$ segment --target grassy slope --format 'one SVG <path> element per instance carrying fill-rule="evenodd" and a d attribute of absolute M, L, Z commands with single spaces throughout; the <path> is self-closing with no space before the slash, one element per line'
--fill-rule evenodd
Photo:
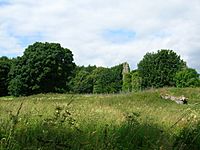
<path fill-rule="evenodd" d="M 76 95 L 56 94 L 38 95 L 27 97 L 14 98 L 8 97 L 4 97 L 0 98 L 0 132 L 1 148 L 18 149 L 27 148 L 34 149 L 38 148 L 45 149 L 148 149 L 184 149 L 199 148 L 198 143 L 192 147 L 200 136 L 194 133 L 194 137 L 190 137 L 190 129 L 196 129 L 196 125 L 200 118 L 200 108 L 199 104 L 200 100 L 200 89 L 196 88 L 179 89 L 173 88 L 166 89 L 150 90 L 143 92 L 125 94 L 111 95 Z M 159 94 L 169 94 L 179 96 L 183 95 L 189 98 L 189 105 L 179 105 L 173 102 L 162 100 Z M 180 138 L 183 134 L 187 137 Z M 21 103 L 23 103 L 21 109 L 19 109 Z M 20 115 L 16 115 L 18 110 Z M 188 146 L 188 137 L 190 143 Z"/>

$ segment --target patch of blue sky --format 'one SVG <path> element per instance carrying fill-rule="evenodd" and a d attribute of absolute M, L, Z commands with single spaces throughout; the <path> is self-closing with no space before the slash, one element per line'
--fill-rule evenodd
<path fill-rule="evenodd" d="M 120 28 L 118 29 L 108 29 L 103 32 L 103 37 L 105 40 L 115 44 L 124 44 L 132 41 L 135 40 L 136 36 L 136 32 L 131 30 Z"/>
<path fill-rule="evenodd" d="M 0 7 L 3 6 L 9 5 L 10 4 L 10 0 L 0 0 Z"/>
<path fill-rule="evenodd" d="M 13 58 L 20 55 L 20 54 L 16 52 L 12 52 L 8 53 L 8 48 L 1 46 L 0 47 L 0 57 L 5 56 L 9 58 Z"/>
<path fill-rule="evenodd" d="M 14 51 L 11 53 L 0 53 L 1 55 L 5 55 L 9 57 L 14 57 L 18 56 L 22 54 L 21 51 L 22 53 L 25 49 L 26 48 L 30 45 L 34 44 L 36 42 L 43 42 L 44 40 L 43 35 L 40 33 L 35 33 L 31 35 L 17 35 L 9 33 L 9 35 L 17 40 L 17 44 L 22 48 L 18 53 L 18 51 Z M 0 50 L 4 51 L 4 52 L 8 51 L 8 48 L 4 47 L 1 47 L 0 45 Z"/>
<path fill-rule="evenodd" d="M 41 33 L 36 33 L 32 35 L 20 36 L 15 36 L 15 37 L 18 41 L 21 47 L 25 47 L 25 48 L 29 46 L 27 45 L 30 45 L 36 42 L 42 42 L 43 41 L 43 37 Z"/>
<path fill-rule="evenodd" d="M 22 47 L 28 47 L 28 45 L 33 44 L 35 42 L 40 42 L 41 40 L 41 43 L 44 39 L 44 36 L 42 32 L 36 32 L 25 34 L 20 34 L 15 32 L 14 28 L 10 25 L 11 26 L 7 26 L 6 30 L 8 35 L 10 36 L 8 37 L 11 37 L 17 40 L 18 44 Z"/>

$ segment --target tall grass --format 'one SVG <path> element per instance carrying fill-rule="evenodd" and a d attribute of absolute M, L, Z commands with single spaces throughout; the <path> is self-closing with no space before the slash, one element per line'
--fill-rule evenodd
<path fill-rule="evenodd" d="M 30 149 L 79 149 L 93 149 L 104 150 L 119 149 L 123 150 L 136 149 L 176 149 L 180 150 L 185 149 L 200 149 L 200 142 L 199 104 L 200 97 L 199 93 L 200 89 L 185 89 L 165 88 L 167 89 L 152 90 L 141 92 L 125 94 L 97 95 L 76 95 L 58 94 L 36 95 L 28 97 L 15 98 L 9 97 L 4 97 L 0 98 L 0 150 L 9 149 L 13 150 Z M 160 98 L 160 93 L 165 93 L 172 94 L 177 96 L 184 95 L 189 98 L 189 105 L 179 105 L 170 101 L 165 101 Z"/>

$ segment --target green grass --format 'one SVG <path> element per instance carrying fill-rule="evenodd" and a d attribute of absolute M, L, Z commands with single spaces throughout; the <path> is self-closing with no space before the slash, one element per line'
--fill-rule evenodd
<path fill-rule="evenodd" d="M 155 89 L 142 92 L 124 94 L 86 95 L 54 94 L 42 94 L 25 97 L 14 98 L 12 97 L 0 97 L 0 149 L 12 149 L 16 150 L 27 149 L 88 149 L 109 149 L 123 150 L 138 149 L 175 149 L 179 150 L 186 149 L 200 149 L 200 104 L 200 88 L 188 88 L 184 89 L 172 88 Z M 189 105 L 179 105 L 173 102 L 161 99 L 159 94 L 169 94 L 179 96 L 183 95 L 189 98 Z"/>

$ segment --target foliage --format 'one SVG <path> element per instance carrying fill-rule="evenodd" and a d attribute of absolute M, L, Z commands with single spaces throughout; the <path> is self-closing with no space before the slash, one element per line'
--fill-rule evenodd
<path fill-rule="evenodd" d="M 131 77 L 132 77 L 131 81 L 132 91 L 136 92 L 137 91 L 141 90 L 141 77 L 139 76 L 139 72 L 136 70 L 135 70 L 131 72 Z"/>
<path fill-rule="evenodd" d="M 111 90 L 110 87 L 110 82 L 111 78 L 110 73 L 110 69 L 108 68 L 99 67 L 93 71 L 93 75 L 94 83 L 93 93 L 107 93 Z"/>
<path fill-rule="evenodd" d="M 125 92 L 131 92 L 132 88 L 131 81 L 131 73 L 130 72 L 128 73 L 124 73 L 123 76 L 123 84 L 122 91 Z"/>
<path fill-rule="evenodd" d="M 99 67 L 94 66 L 90 66 L 86 67 L 82 66 L 81 67 L 77 66 L 73 77 L 70 83 L 71 91 L 74 93 L 117 93 L 121 91 L 122 87 L 122 68 L 123 70 L 122 64 L 109 68 Z"/>
<path fill-rule="evenodd" d="M 4 56 L 2 57 L 0 57 L 0 96 L 4 96 L 8 95 L 8 89 L 7 91 L 8 87 L 8 74 L 10 70 L 11 64 L 11 60 Z"/>
<path fill-rule="evenodd" d="M 67 85 L 72 74 L 75 65 L 73 62 L 73 54 L 69 49 L 60 47 L 60 44 L 54 43 L 45 43 L 37 42 L 32 45 L 28 46 L 24 53 L 23 57 L 18 57 L 15 62 L 11 69 L 9 76 L 11 80 L 9 84 L 9 91 L 11 95 L 17 96 L 24 95 L 28 95 L 40 93 L 55 92 L 62 92 L 68 90 Z"/>
<path fill-rule="evenodd" d="M 93 78 L 92 73 L 95 68 L 96 70 L 96 66 L 92 66 L 84 67 L 85 66 L 79 67 L 77 65 L 75 73 L 75 77 L 73 78 L 72 79 L 70 83 L 71 88 L 72 92 L 77 93 L 93 93 Z"/>
<path fill-rule="evenodd" d="M 179 87 L 196 87 L 200 86 L 199 74 L 198 74 L 196 70 L 191 68 L 188 68 L 184 69 L 176 73 L 175 78 L 176 86 Z"/>
<path fill-rule="evenodd" d="M 94 85 L 93 89 L 93 93 L 117 93 L 121 91 L 122 87 L 122 64 L 111 68 L 107 68 L 99 67 L 94 70 L 92 75 L 93 77 Z"/>
<path fill-rule="evenodd" d="M 123 64 L 120 64 L 116 66 L 110 68 L 112 73 L 112 80 L 111 85 L 114 90 L 111 92 L 117 93 L 121 91 L 122 91 L 122 81 L 123 83 L 122 79 L 123 75 L 122 77 Z"/>
<path fill-rule="evenodd" d="M 126 62 L 123 64 L 123 70 L 122 75 L 123 73 L 123 77 L 122 81 L 123 79 L 122 91 L 125 92 L 130 92 L 132 90 L 131 83 L 131 77 L 129 64 Z"/>
<path fill-rule="evenodd" d="M 175 141 L 174 143 L 174 147 L 179 147 L 179 149 L 184 150 L 188 150 L 193 149 L 191 150 L 196 150 L 200 149 L 200 142 L 199 144 L 200 138 L 200 123 L 199 121 L 196 125 L 184 127 L 181 131 L 179 135 L 177 136 Z"/>
<path fill-rule="evenodd" d="M 138 67 L 139 74 L 142 80 L 141 87 L 142 85 L 142 88 L 156 87 L 156 88 L 160 87 L 169 86 L 175 86 L 174 80 L 173 80 L 176 73 L 182 69 L 186 67 L 186 65 L 184 61 L 179 58 L 181 57 L 177 55 L 174 51 L 170 50 L 158 50 L 157 53 L 147 53 L 141 61 L 139 62 Z"/>

